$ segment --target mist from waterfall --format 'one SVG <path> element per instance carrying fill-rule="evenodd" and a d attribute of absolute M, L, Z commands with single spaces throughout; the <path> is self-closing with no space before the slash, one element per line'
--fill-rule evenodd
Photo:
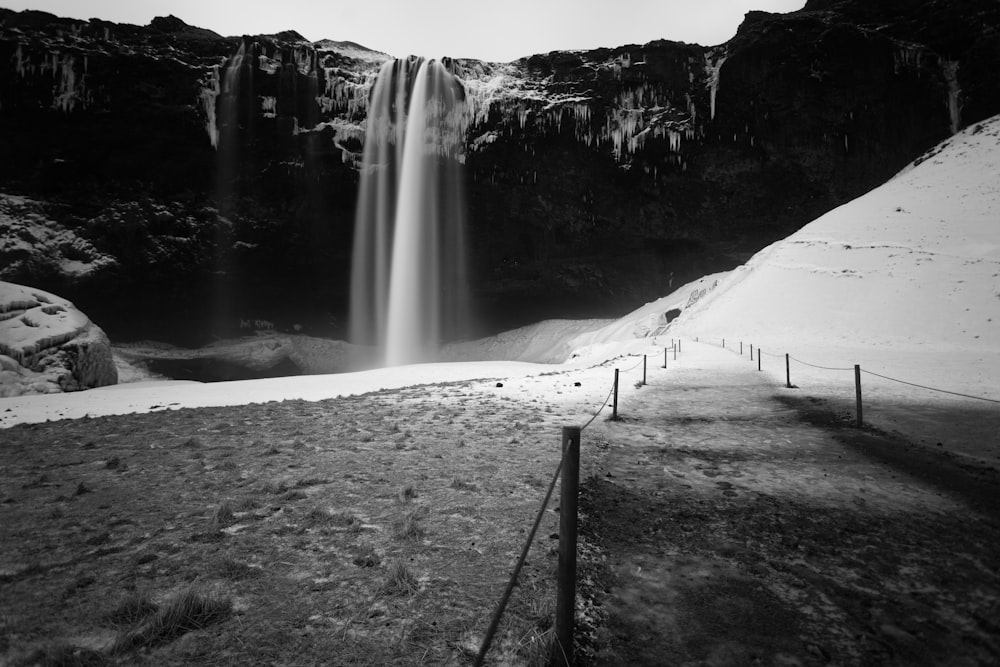
<path fill-rule="evenodd" d="M 351 287 L 351 341 L 382 348 L 384 364 L 392 366 L 434 360 L 441 342 L 461 336 L 465 331 L 468 308 L 464 240 L 465 212 L 463 180 L 465 108 L 464 86 L 450 70 L 450 62 L 412 58 L 386 62 L 381 69 L 371 92 L 355 225 Z"/>

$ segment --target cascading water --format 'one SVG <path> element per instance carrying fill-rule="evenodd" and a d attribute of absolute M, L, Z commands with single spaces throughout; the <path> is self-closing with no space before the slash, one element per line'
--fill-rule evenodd
<path fill-rule="evenodd" d="M 228 219 L 235 211 L 235 203 L 239 193 L 241 151 L 246 142 L 244 135 L 250 128 L 247 100 L 252 93 L 252 79 L 253 75 L 252 58 L 247 55 L 246 43 L 241 43 L 239 49 L 225 64 L 222 71 L 216 111 L 217 126 L 216 167 L 216 198 L 218 210 L 222 218 Z M 216 336 L 227 336 L 237 319 L 234 307 L 234 286 L 232 252 L 232 240 L 226 224 L 217 224 L 215 231 L 215 269 L 212 280 L 212 334 Z"/>
<path fill-rule="evenodd" d="M 464 254 L 464 192 L 462 170 L 466 116 L 464 86 L 450 70 L 448 61 L 409 59 L 387 62 L 380 71 L 371 94 L 355 227 L 351 296 L 351 340 L 383 348 L 386 365 L 398 365 L 432 360 L 442 340 L 462 335 L 467 315 L 466 274 Z"/>

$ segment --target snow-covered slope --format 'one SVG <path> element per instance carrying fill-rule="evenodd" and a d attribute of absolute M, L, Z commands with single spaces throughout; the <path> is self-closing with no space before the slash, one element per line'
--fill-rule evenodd
<path fill-rule="evenodd" d="M 935 148 L 884 185 L 824 215 L 791 236 L 766 248 L 721 281 L 719 287 L 682 314 L 676 325 L 690 335 L 717 338 L 725 336 L 785 344 L 828 344 L 858 346 L 941 345 L 993 353 L 1000 350 L 1000 117 L 966 130 Z"/>
<path fill-rule="evenodd" d="M 692 283 L 598 331 L 577 338 L 572 344 L 584 350 L 599 344 L 606 346 L 653 334 L 700 339 L 717 345 L 727 338 L 736 349 L 742 340 L 748 355 L 750 343 L 774 353 L 788 353 L 823 366 L 848 367 L 856 363 L 913 381 L 1000 398 L 1000 116 L 972 126 L 934 148 L 881 187 L 824 215 L 791 236 L 760 251 L 745 266 Z M 674 307 L 683 311 L 667 328 L 655 326 Z"/>
<path fill-rule="evenodd" d="M 579 334 L 593 330 L 609 324 L 608 320 L 589 319 L 585 320 L 547 320 L 485 338 L 469 341 L 448 344 L 443 348 L 441 357 L 443 361 L 465 361 L 510 360 L 534 363 L 560 363 L 570 357 Z"/>

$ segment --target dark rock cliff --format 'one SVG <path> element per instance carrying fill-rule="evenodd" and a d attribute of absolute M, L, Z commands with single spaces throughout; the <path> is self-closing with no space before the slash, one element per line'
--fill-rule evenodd
<path fill-rule="evenodd" d="M 459 61 L 469 100 L 466 166 L 474 296 L 483 331 L 549 317 L 618 315 L 698 275 L 731 267 L 765 245 L 884 181 L 923 151 L 959 128 L 1000 112 L 1000 8 L 994 0 L 810 0 L 802 10 L 781 16 L 752 11 L 729 43 L 713 47 L 663 41 L 591 51 L 539 54 L 506 64 Z M 343 336 L 358 170 L 371 80 L 385 56 L 348 42 L 308 43 L 293 32 L 227 39 L 168 16 L 143 27 L 61 19 L 41 12 L 0 12 L 0 191 L 47 202 L 44 216 L 106 258 L 95 271 L 67 273 L 57 265 L 0 257 L 0 278 L 56 291 L 75 301 L 115 338 L 197 339 L 233 333 L 249 321 Z"/>

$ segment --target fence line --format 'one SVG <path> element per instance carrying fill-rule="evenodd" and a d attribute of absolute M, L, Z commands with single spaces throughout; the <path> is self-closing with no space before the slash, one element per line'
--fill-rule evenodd
<path fill-rule="evenodd" d="M 819 369 L 834 371 L 844 371 L 849 372 L 855 370 L 852 368 L 839 368 L 822 366 L 806 362 L 798 359 L 794 357 L 790 357 L 791 360 L 795 361 L 800 364 L 811 367 Z"/>
<path fill-rule="evenodd" d="M 954 395 L 967 398 L 985 401 L 1000 404 L 1000 400 L 941 389 L 918 384 L 887 376 L 863 369 L 861 369 L 861 372 L 888 380 L 936 392 Z"/>
<path fill-rule="evenodd" d="M 515 587 L 521 570 L 526 560 L 538 528 L 547 507 L 566 458 L 566 452 L 563 451 L 543 501 L 536 515 L 534 522 L 508 584 L 499 602 L 474 663 L 476 667 L 481 667 L 491 644 L 494 635 Z"/>
<path fill-rule="evenodd" d="M 999 404 L 1000 400 L 988 397 L 964 393 L 907 381 L 864 369 L 857 365 L 852 368 L 829 367 L 810 363 L 787 355 L 774 354 L 763 352 L 758 346 L 758 363 L 761 354 L 765 354 L 770 357 L 777 358 L 783 356 L 802 365 L 818 369 L 839 372 L 849 372 L 853 371 L 857 374 L 864 373 L 886 380 L 934 392 L 952 395 L 965 398 Z M 856 377 L 856 385 L 860 393 L 860 377 Z M 725 339 L 722 339 L 724 350 L 725 348 Z M 790 387 L 790 378 L 787 383 Z M 860 416 L 858 422 L 860 426 Z"/>
<path fill-rule="evenodd" d="M 578 490 L 580 433 L 592 424 L 614 396 L 617 400 L 619 369 L 615 369 L 615 380 L 606 398 L 582 427 L 564 427 L 561 456 L 548 488 L 505 590 L 498 603 L 473 665 L 478 667 L 482 665 L 513 592 L 559 477 L 563 475 L 562 495 L 566 497 L 560 505 L 560 559 L 558 577 L 557 619 L 555 629 L 559 652 L 553 657 L 562 664 L 571 665 L 573 661 L 573 649 L 572 640 L 574 629 L 576 551 L 576 497 Z M 647 355 L 644 356 L 624 373 L 636 369 L 640 364 L 645 365 Z M 570 471 L 563 471 L 568 457 L 574 469 Z"/>
<path fill-rule="evenodd" d="M 586 423 L 581 427 L 581 431 L 585 430 L 597 417 L 600 413 L 607 405 L 611 398 L 616 388 L 614 383 L 613 383 L 606 398 L 604 400 L 602 404 Z"/>

